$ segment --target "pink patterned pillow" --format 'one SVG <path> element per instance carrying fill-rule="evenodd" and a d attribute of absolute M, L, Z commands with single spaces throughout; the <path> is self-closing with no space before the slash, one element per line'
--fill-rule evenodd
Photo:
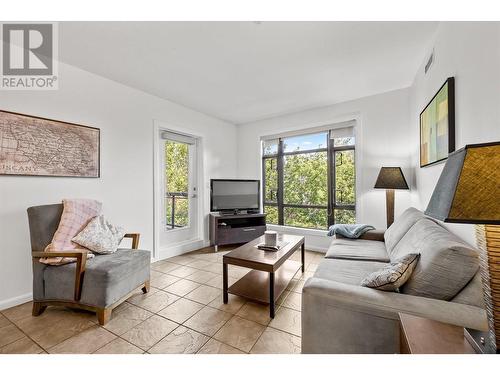
<path fill-rule="evenodd" d="M 45 252 L 69 251 L 77 249 L 85 249 L 85 248 L 71 241 L 79 232 L 83 230 L 90 221 L 101 213 L 102 203 L 95 200 L 85 199 L 63 199 L 63 211 L 58 228 L 55 233 L 51 243 L 45 248 Z M 73 258 L 54 257 L 56 258 L 40 258 L 40 262 L 51 265 L 59 265 L 77 261 Z M 90 252 L 89 257 L 93 256 Z"/>

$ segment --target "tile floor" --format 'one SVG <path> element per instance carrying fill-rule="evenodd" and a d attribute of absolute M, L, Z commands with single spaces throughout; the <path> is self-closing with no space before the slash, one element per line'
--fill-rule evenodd
<path fill-rule="evenodd" d="M 125 302 L 115 309 L 109 324 L 99 327 L 95 315 L 87 312 L 49 306 L 39 318 L 31 316 L 31 302 L 1 311 L 0 316 L 0 354 L 15 353 L 87 353 L 110 354 L 171 353 L 227 354 L 262 353 L 301 353 L 301 288 L 306 279 L 312 275 L 324 254 L 306 251 L 306 273 L 298 272 L 278 301 L 276 315 L 272 321 L 269 317 L 268 306 L 251 302 L 237 296 L 229 295 L 229 302 L 226 306 L 222 301 L 222 256 L 226 251 L 213 252 L 213 248 L 205 248 L 194 252 L 153 263 L 151 274 L 151 291 L 144 295 L 139 289 Z M 233 283 L 250 270 L 229 265 L 229 284 Z M 301 253 L 297 252 L 291 258 L 299 261 Z"/>

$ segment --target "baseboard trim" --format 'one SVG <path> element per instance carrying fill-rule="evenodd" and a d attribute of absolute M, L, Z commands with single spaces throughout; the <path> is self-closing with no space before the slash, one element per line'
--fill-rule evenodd
<path fill-rule="evenodd" d="M 188 241 L 180 243 L 174 246 L 162 249 L 159 249 L 159 253 L 157 258 L 152 260 L 153 262 L 165 259 L 192 251 L 208 246 L 207 241 L 203 239 L 197 239 L 199 240 Z"/>
<path fill-rule="evenodd" d="M 19 305 L 32 300 L 33 298 L 32 293 L 29 293 L 25 294 L 8 299 L 0 301 L 0 310 L 2 310 Z"/>

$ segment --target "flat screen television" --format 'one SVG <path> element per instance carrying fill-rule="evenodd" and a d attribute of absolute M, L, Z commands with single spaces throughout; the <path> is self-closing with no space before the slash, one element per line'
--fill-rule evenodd
<path fill-rule="evenodd" d="M 211 179 L 211 212 L 217 211 L 221 212 L 246 210 L 256 212 L 260 211 L 260 181 L 258 180 L 221 179 Z"/>

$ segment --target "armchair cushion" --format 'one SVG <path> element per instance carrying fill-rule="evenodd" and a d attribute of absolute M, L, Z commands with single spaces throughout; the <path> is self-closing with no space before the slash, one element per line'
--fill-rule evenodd
<path fill-rule="evenodd" d="M 99 215 L 91 220 L 86 227 L 73 238 L 72 241 L 96 253 L 105 254 L 114 253 L 118 247 L 125 234 L 125 230 L 121 227 L 112 225 L 103 215 Z"/>
<path fill-rule="evenodd" d="M 102 205 L 100 202 L 88 199 L 66 199 L 62 201 L 64 207 L 58 227 L 50 244 L 45 249 L 46 252 L 50 252 L 65 251 L 77 249 L 83 249 L 85 248 L 71 241 L 89 222 L 92 218 L 100 214 Z M 53 257 L 51 258 L 40 258 L 40 262 L 52 265 L 59 265 L 75 261 L 75 258 Z"/>
<path fill-rule="evenodd" d="M 83 282 L 80 303 L 87 305 L 103 307 L 109 306 L 116 302 L 150 278 L 150 251 L 141 250 L 119 249 L 114 253 L 105 255 L 98 255 L 94 258 L 87 261 Z M 73 300 L 74 287 L 75 263 L 55 267 L 51 266 L 44 268 L 44 298 L 50 300 Z"/>

